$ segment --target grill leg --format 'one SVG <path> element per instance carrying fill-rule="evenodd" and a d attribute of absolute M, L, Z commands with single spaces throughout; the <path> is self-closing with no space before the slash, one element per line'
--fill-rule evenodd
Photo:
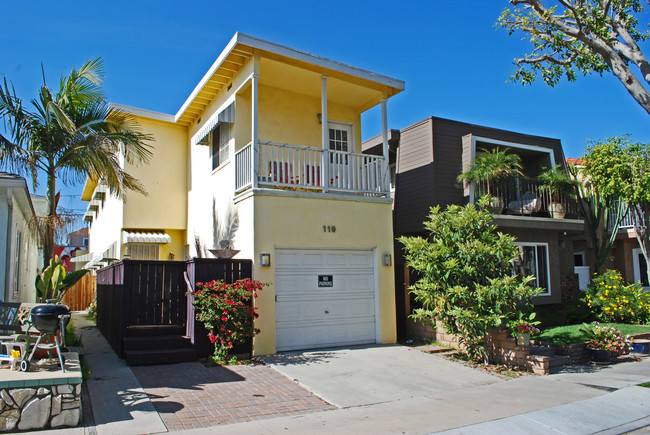
<path fill-rule="evenodd" d="M 57 336 L 55 333 L 54 338 L 59 361 L 61 366 L 62 372 L 65 372 L 65 369 L 63 360 L 60 348 L 60 344 Z"/>
<path fill-rule="evenodd" d="M 32 350 L 28 359 L 28 361 L 32 361 L 31 360 L 40 343 L 44 336 L 44 334 L 39 334 L 38 338 L 32 349 Z"/>

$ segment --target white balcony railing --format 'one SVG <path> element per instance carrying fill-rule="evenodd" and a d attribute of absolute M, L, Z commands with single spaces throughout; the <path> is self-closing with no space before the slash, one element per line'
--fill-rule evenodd
<path fill-rule="evenodd" d="M 634 228 L 637 220 L 637 217 L 632 207 L 630 207 L 625 215 L 622 220 L 619 226 L 619 229 L 627 229 Z M 609 226 L 608 230 L 612 232 L 615 218 L 616 218 L 616 213 L 614 210 L 610 210 L 609 222 Z"/>
<path fill-rule="evenodd" d="M 387 187 L 383 187 L 383 172 L 386 167 L 384 157 L 378 156 L 291 145 L 259 141 L 255 150 L 257 154 L 257 166 L 255 172 L 258 178 L 257 182 L 260 187 L 304 189 L 312 191 L 325 191 L 353 192 L 371 196 L 388 196 Z M 252 163 L 252 144 L 250 143 L 235 154 L 236 172 L 236 191 L 242 191 L 252 186 L 253 182 Z"/>

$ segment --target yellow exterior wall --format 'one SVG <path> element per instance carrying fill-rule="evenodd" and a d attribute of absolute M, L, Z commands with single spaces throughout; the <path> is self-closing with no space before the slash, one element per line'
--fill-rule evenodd
<path fill-rule="evenodd" d="M 250 241 L 242 240 L 242 247 L 246 247 L 240 258 L 253 258 L 253 278 L 271 284 L 263 289 L 256 302 L 260 315 L 255 325 L 263 331 L 254 339 L 254 354 L 259 355 L 275 353 L 275 314 L 274 265 L 275 249 L 279 247 L 306 249 L 312 248 L 359 249 L 363 248 L 376 249 L 377 257 L 376 269 L 378 276 L 379 311 L 377 318 L 380 328 L 379 342 L 384 343 L 394 343 L 396 339 L 394 284 L 394 271 L 392 266 L 382 266 L 382 254 L 387 253 L 393 255 L 392 216 L 391 204 L 384 202 L 366 202 L 338 199 L 274 196 L 258 194 L 241 202 L 239 208 L 242 220 L 247 226 L 251 220 L 251 211 L 254 222 L 254 246 L 251 253 Z M 272 267 L 260 268 L 258 264 L 259 253 L 270 252 Z M 336 225 L 336 233 L 323 232 L 323 225 Z"/>
<path fill-rule="evenodd" d="M 258 94 L 259 110 L 258 136 L 260 140 L 281 143 L 318 148 L 322 148 L 322 128 L 317 115 L 322 112 L 320 99 L 268 86 L 260 85 Z M 328 103 L 328 120 L 353 124 L 355 135 L 355 149 L 360 150 L 361 139 L 360 129 L 360 115 L 355 109 L 338 104 Z"/>
<path fill-rule="evenodd" d="M 187 129 L 173 124 L 142 117 L 136 117 L 140 129 L 155 138 L 151 142 L 153 155 L 149 163 L 136 166 L 126 163 L 126 171 L 137 178 L 144 185 L 148 195 L 130 191 L 126 193 L 126 200 L 124 206 L 124 228 L 159 229 L 169 228 L 183 230 L 187 225 Z"/>

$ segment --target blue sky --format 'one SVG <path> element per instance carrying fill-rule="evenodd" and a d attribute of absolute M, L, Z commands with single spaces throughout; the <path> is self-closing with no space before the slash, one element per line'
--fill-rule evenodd
<path fill-rule="evenodd" d="M 501 11 L 507 4 L 506 0 L 472 1 L 445 0 L 396 2 L 390 1 L 269 2 L 148 0 L 98 2 L 25 0 L 3 2 L 3 24 L 0 28 L 0 74 L 13 82 L 20 97 L 31 100 L 41 83 L 41 61 L 44 65 L 48 84 L 56 86 L 59 76 L 92 57 L 102 56 L 106 70 L 105 88 L 110 101 L 162 112 L 174 114 L 236 31 L 245 33 L 403 80 L 407 90 L 388 101 L 388 127 L 400 129 L 429 116 L 438 116 L 488 126 L 561 139 L 567 157 L 580 157 L 588 141 L 629 133 L 635 141 L 650 142 L 650 118 L 614 78 L 594 76 L 550 88 L 541 83 L 529 86 L 506 82 L 514 69 L 512 59 L 530 49 L 525 40 L 493 27 Z M 365 139 L 380 132 L 380 114 L 374 108 L 364 116 L 362 134 Z M 61 206 L 78 209 L 86 207 L 76 199 L 82 186 L 63 187 Z"/>

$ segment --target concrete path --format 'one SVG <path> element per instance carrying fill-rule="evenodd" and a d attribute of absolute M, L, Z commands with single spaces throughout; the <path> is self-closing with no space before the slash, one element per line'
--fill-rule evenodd
<path fill-rule="evenodd" d="M 167 432 L 166 428 L 152 404 L 128 366 L 118 357 L 93 323 L 89 321 L 82 314 L 74 313 L 73 318 L 76 334 L 81 335 L 84 355 L 91 371 L 87 384 L 94 417 L 94 431 L 99 435 Z"/>

